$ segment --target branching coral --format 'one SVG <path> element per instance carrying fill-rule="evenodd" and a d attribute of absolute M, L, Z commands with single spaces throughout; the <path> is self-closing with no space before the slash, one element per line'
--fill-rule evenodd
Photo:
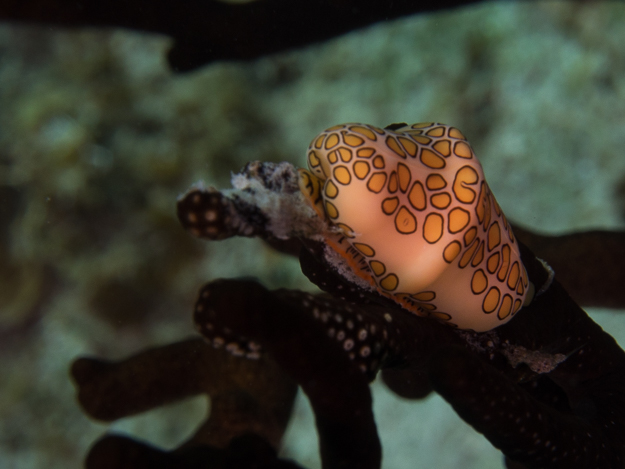
<path fill-rule="evenodd" d="M 72 2 L 24 2 L 8 1 L 0 5 L 0 20 L 26 21 L 69 26 L 113 26 L 160 33 L 170 36 L 176 41 L 169 55 L 169 62 L 176 71 L 187 71 L 217 60 L 239 60 L 256 58 L 260 56 L 324 40 L 373 23 L 416 13 L 471 4 L 476 0 L 448 0 L 444 2 L 422 3 L 408 0 L 396 1 L 388 5 L 373 1 L 332 1 L 322 0 L 297 3 L 280 0 L 260 0 L 246 4 L 231 4 L 218 0 L 188 2 L 183 5 L 162 1 L 133 0 L 110 3 L 104 8 L 97 4 L 76 4 Z"/>
<path fill-rule="evenodd" d="M 192 395 L 207 394 L 211 399 L 210 416 L 191 438 L 173 452 L 166 452 L 121 436 L 107 436 L 97 442 L 91 450 L 86 462 L 87 468 L 156 467 L 197 467 L 198 461 L 209 460 L 221 467 L 228 462 L 261 461 L 272 467 L 296 467 L 289 463 L 272 465 L 276 458 L 275 452 L 287 424 L 295 396 L 296 386 L 267 356 L 257 361 L 240 360 L 221 350 L 215 350 L 197 338 L 147 351 L 120 362 L 113 363 L 89 358 L 78 359 L 72 366 L 72 375 L 79 389 L 78 399 L 86 413 L 100 420 L 109 421 L 136 414 Z"/>
<path fill-rule="evenodd" d="M 339 232 L 315 212 L 299 189 L 300 173 L 289 164 L 252 163 L 233 179 L 235 189 L 223 192 L 196 186 L 178 202 L 178 216 L 184 227 L 197 236 L 214 240 L 234 236 L 258 236 L 277 244 L 298 238 L 301 245 L 300 261 L 304 274 L 328 294 L 312 294 L 287 290 L 269 291 L 252 280 L 220 280 L 209 283 L 200 292 L 194 315 L 199 332 L 217 349 L 223 349 L 239 359 L 218 355 L 225 365 L 216 368 L 227 373 L 218 380 L 229 383 L 242 367 L 265 367 L 268 357 L 307 394 L 315 413 L 324 467 L 379 468 L 381 451 L 373 417 L 368 384 L 381 369 L 384 380 L 398 395 L 419 399 L 434 390 L 446 399 L 459 415 L 505 454 L 510 464 L 530 468 L 592 467 L 608 468 L 623 467 L 625 427 L 625 354 L 611 337 L 595 324 L 565 291 L 548 267 L 520 242 L 520 255 L 530 282 L 537 286 L 538 294 L 508 322 L 486 333 L 455 329 L 430 317 L 418 317 L 352 274 L 325 241 Z M 95 396 L 118 396 L 112 402 L 133 401 L 132 394 L 108 392 L 102 382 L 92 379 L 103 367 L 99 362 L 79 360 L 73 370 L 83 396 L 90 382 L 95 384 L 83 404 L 93 415 L 111 419 L 120 414 L 94 410 Z M 135 443 L 110 439 L 95 445 L 92 455 L 106 444 L 117 448 L 119 459 L 113 467 L 124 467 L 124 451 Z M 153 351 L 136 360 L 161 373 L 163 358 L 170 354 Z M 139 449 L 145 465 L 159 454 L 166 463 L 173 456 Z M 269 437 L 260 427 L 247 427 L 276 446 L 279 430 Z M 207 464 L 231 457 L 205 451 L 201 456 Z M 125 364 L 104 373 L 110 379 L 123 378 Z M 133 403 L 136 412 L 168 400 L 160 397 L 145 404 Z M 272 388 L 265 379 L 252 396 L 261 397 Z M 249 467 L 263 458 L 254 454 L 239 467 Z M 193 383 L 198 379 L 185 365 L 183 375 Z M 283 464 L 272 457 L 263 467 Z M 175 369 L 187 360 L 167 361 Z M 165 394 L 168 398 L 189 393 L 185 391 Z M 150 394 L 135 394 L 143 400 Z M 145 381 L 141 378 L 126 389 Z M 227 427 L 228 415 L 220 424 Z M 525 239 L 537 239 L 524 232 Z M 568 241 L 576 246 L 575 236 Z M 225 432 L 228 438 L 237 432 Z"/>

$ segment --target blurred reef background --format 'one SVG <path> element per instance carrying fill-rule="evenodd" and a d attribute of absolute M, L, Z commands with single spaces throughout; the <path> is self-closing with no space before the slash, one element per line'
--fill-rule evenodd
<path fill-rule="evenodd" d="M 166 37 L 119 30 L 67 30 L 0 23 L 0 383 L 0 468 L 78 468 L 89 446 L 106 430 L 124 432 L 170 449 L 186 438 L 201 420 L 209 403 L 200 397 L 110 425 L 90 421 L 79 409 L 68 373 L 69 363 L 80 354 L 119 359 L 141 350 L 194 335 L 190 313 L 199 288 L 206 281 L 221 277 L 254 276 L 271 288 L 314 289 L 299 271 L 298 261 L 270 250 L 257 240 L 235 239 L 210 244 L 190 238 L 179 225 L 175 215 L 176 198 L 196 181 L 228 188 L 230 175 L 251 160 L 286 161 L 303 166 L 307 144 L 320 131 L 339 122 L 361 122 L 382 126 L 396 122 L 438 121 L 456 126 L 469 138 L 500 204 L 511 221 L 545 234 L 597 228 L 625 228 L 625 5 L 619 2 L 499 2 L 409 17 L 362 29 L 323 43 L 246 62 L 218 62 L 181 76 L 169 71 L 165 57 L 171 42 Z M 401 400 L 375 382 L 374 398 L 386 469 L 421 468 L 502 468 L 502 455 L 468 426 L 436 395 L 418 403 Z M 315 429 L 305 399 L 300 397 L 281 453 L 312 469 L 319 467 Z M 625 346 L 624 311 L 593 309 L 592 317 Z"/>

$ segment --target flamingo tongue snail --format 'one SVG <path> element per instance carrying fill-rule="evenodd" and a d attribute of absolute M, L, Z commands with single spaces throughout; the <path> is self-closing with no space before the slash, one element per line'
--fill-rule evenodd
<path fill-rule="evenodd" d="M 299 183 L 300 189 L 316 211 L 335 228 L 335 234 L 326 234 L 326 244 L 347 261 L 354 274 L 368 282 L 375 290 L 417 315 L 433 317 L 456 327 L 480 332 L 492 329 L 509 321 L 533 296 L 534 286 L 529 282 L 512 229 L 486 183 L 482 168 L 470 145 L 458 129 L 439 123 L 395 124 L 383 129 L 369 125 L 353 123 L 331 127 L 314 138 L 307 151 L 308 170 L 300 169 Z"/>

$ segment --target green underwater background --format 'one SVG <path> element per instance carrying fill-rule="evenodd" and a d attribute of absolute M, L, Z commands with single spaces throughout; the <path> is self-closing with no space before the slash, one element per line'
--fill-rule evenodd
<path fill-rule="evenodd" d="M 0 23 L 0 469 L 79 467 L 90 445 L 106 431 L 122 432 L 167 448 L 176 447 L 204 418 L 210 403 L 203 396 L 108 425 L 91 420 L 80 411 L 68 370 L 73 358 L 87 355 L 119 360 L 140 350 L 194 336 L 191 311 L 200 286 L 211 279 L 252 276 L 271 288 L 316 289 L 300 272 L 297 260 L 271 250 L 258 240 L 240 238 L 211 243 L 194 239 L 179 226 L 175 211 L 177 197 L 199 180 L 219 188 L 229 187 L 230 176 L 249 161 L 287 161 L 303 167 L 308 143 L 322 129 L 344 122 L 362 122 L 382 127 L 391 123 L 437 121 L 456 126 L 469 138 L 501 207 L 512 222 L 539 232 L 552 234 L 591 229 L 624 229 L 625 213 L 625 4 L 618 2 L 491 2 L 455 10 L 414 16 L 368 27 L 326 42 L 248 62 L 219 62 L 180 76 L 170 71 L 164 57 L 171 43 L 166 37 L 119 30 L 61 29 Z M 373 384 L 376 418 L 383 445 L 383 468 L 503 468 L 503 455 L 470 427 L 437 395 L 417 402 L 396 398 L 378 381 Z M 312 469 L 320 467 L 314 422 L 305 398 L 300 394 L 281 453 Z M 590 309 L 591 316 L 621 343 L 625 345 L 625 311 Z"/>

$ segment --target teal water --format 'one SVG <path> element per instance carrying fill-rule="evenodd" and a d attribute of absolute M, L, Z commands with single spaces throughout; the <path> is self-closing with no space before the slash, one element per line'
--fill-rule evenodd
<path fill-rule="evenodd" d="M 189 238 L 175 219 L 175 198 L 198 179 L 226 188 L 231 174 L 250 160 L 290 161 L 301 166 L 309 140 L 330 125 L 351 121 L 383 126 L 393 122 L 441 121 L 459 127 L 472 143 L 498 201 L 510 219 L 539 231 L 553 233 L 591 228 L 625 227 L 625 126 L 625 6 L 619 3 L 507 2 L 386 22 L 325 43 L 245 63 L 214 64 L 185 76 L 172 75 L 164 60 L 167 38 L 124 31 L 73 31 L 8 25 L 0 25 L 0 370 L 0 468 L 78 467 L 89 445 L 110 427 L 171 448 L 191 433 L 207 403 L 200 398 L 109 426 L 88 420 L 76 405 L 67 367 L 75 356 L 89 354 L 115 359 L 192 335 L 191 308 L 201 283 L 217 277 L 256 276 L 269 287 L 312 288 L 300 272 L 296 261 L 268 250 L 256 241 L 239 239 L 210 244 Z M 501 455 L 434 396 L 419 404 L 400 400 L 375 383 L 376 412 L 384 449 L 384 468 L 502 468 Z M 314 429 L 302 398 L 285 441 L 284 454 L 311 468 L 319 467 Z M 615 312 L 597 310 L 595 318 L 625 344 L 623 322 Z"/>

